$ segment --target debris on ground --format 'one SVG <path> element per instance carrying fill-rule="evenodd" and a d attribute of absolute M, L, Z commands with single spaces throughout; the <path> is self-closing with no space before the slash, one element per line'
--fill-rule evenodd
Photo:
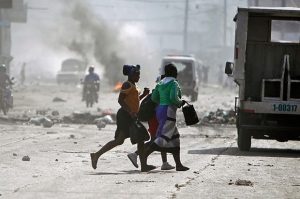
<path fill-rule="evenodd" d="M 235 181 L 235 185 L 242 186 L 253 186 L 253 183 L 251 181 L 247 180 L 241 180 L 239 179 Z"/>
<path fill-rule="evenodd" d="M 97 120 L 97 119 L 104 118 L 100 120 L 106 121 L 104 122 L 107 124 L 111 124 L 115 123 L 116 114 L 110 113 L 110 114 L 103 112 L 99 112 L 95 114 L 91 114 L 90 112 L 73 112 L 73 114 L 69 116 L 64 116 L 62 120 L 63 123 L 83 124 L 95 124 Z"/>
<path fill-rule="evenodd" d="M 218 110 L 215 112 L 209 112 L 209 114 L 203 117 L 201 121 L 201 124 L 235 124 L 236 122 L 236 120 L 235 111 L 231 109 L 231 110 L 216 109 Z"/>
<path fill-rule="evenodd" d="M 73 114 L 69 116 L 64 116 L 62 120 L 63 120 L 64 123 L 68 123 L 81 124 L 92 124 L 95 119 L 95 118 L 99 117 L 91 114 L 92 113 L 87 112 L 81 113 L 83 112 L 73 112 Z"/>
<path fill-rule="evenodd" d="M 30 161 L 30 157 L 28 156 L 23 156 L 22 161 Z"/>
<path fill-rule="evenodd" d="M 59 116 L 60 115 L 58 111 L 54 110 L 55 111 L 52 111 L 51 115 L 54 116 Z"/>
<path fill-rule="evenodd" d="M 58 97 L 56 97 L 51 101 L 56 102 L 65 102 L 67 101 L 63 99 Z"/>
<path fill-rule="evenodd" d="M 57 132 L 51 131 L 50 131 L 45 134 L 57 134 Z"/>
<path fill-rule="evenodd" d="M 33 117 L 35 118 L 31 118 L 29 122 L 29 123 L 39 126 L 41 125 L 43 117 Z"/>
<path fill-rule="evenodd" d="M 43 125 L 43 127 L 48 128 L 52 127 L 54 123 L 53 122 L 52 120 L 47 117 L 33 117 L 35 118 L 31 118 L 29 122 L 30 123 L 38 126 Z"/>
<path fill-rule="evenodd" d="M 17 156 L 17 154 L 15 153 L 13 153 L 13 156 Z"/>
<path fill-rule="evenodd" d="M 42 121 L 42 123 L 43 127 L 48 128 L 52 127 L 53 125 L 53 124 L 52 120 L 46 117 L 44 117 Z"/>
<path fill-rule="evenodd" d="M 37 109 L 36 111 L 36 115 L 46 115 L 48 113 L 49 109 Z"/>
<path fill-rule="evenodd" d="M 186 187 L 185 186 L 184 184 L 175 184 L 175 187 L 178 189 L 182 187 Z"/>
<path fill-rule="evenodd" d="M 98 118 L 95 119 L 94 122 L 98 128 L 100 131 L 103 127 L 104 129 L 107 124 L 111 124 L 115 123 L 110 115 L 108 115 Z"/>
<path fill-rule="evenodd" d="M 71 139 L 74 139 L 75 137 L 76 136 L 72 134 L 68 137 Z"/>

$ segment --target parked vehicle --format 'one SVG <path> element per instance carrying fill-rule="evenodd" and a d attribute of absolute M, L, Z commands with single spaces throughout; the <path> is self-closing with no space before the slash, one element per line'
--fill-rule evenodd
<path fill-rule="evenodd" d="M 173 63 L 177 68 L 178 72 L 178 76 L 177 78 L 180 84 L 183 94 L 184 95 L 191 96 L 191 101 L 197 101 L 198 97 L 199 81 L 199 77 L 198 75 L 201 67 L 200 63 L 202 63 L 192 56 L 182 55 L 169 55 L 162 58 L 162 67 L 169 63 Z M 163 71 L 163 69 L 160 70 Z"/>
<path fill-rule="evenodd" d="M 67 59 L 63 61 L 61 66 L 61 70 L 57 73 L 56 78 L 58 84 L 76 84 L 80 83 L 80 79 L 84 77 L 85 73 L 86 66 L 83 61 L 81 61 L 77 59 Z"/>
<path fill-rule="evenodd" d="M 248 151 L 251 147 L 251 138 L 260 139 L 274 139 L 278 141 L 300 140 L 300 65 L 300 45 L 299 41 L 300 35 L 300 9 L 294 8 L 252 8 L 238 8 L 238 12 L 235 18 L 236 25 L 235 42 L 234 63 L 226 62 L 225 73 L 233 77 L 239 88 L 239 95 L 236 99 L 236 109 L 237 118 L 238 146 L 240 150 Z"/>

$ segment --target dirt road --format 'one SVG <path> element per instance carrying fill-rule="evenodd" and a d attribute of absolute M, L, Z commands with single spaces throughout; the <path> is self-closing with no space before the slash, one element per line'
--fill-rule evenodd
<path fill-rule="evenodd" d="M 69 124 L 56 124 L 50 128 L 45 128 L 25 123 L 1 123 L 0 128 L 0 198 L 300 198 L 300 188 L 299 159 L 300 155 L 299 142 L 280 143 L 275 141 L 253 140 L 251 152 L 240 152 L 236 145 L 236 130 L 234 126 L 216 126 L 180 127 L 182 162 L 191 169 L 185 172 L 167 171 L 160 171 L 161 161 L 159 152 L 152 154 L 149 158 L 149 163 L 159 167 L 149 173 L 142 173 L 131 164 L 126 155 L 137 148 L 128 140 L 122 145 L 103 155 L 99 160 L 97 170 L 92 170 L 90 162 L 89 153 L 94 151 L 113 138 L 116 125 L 108 125 L 99 131 L 95 125 Z M 25 112 L 34 115 L 35 110 L 41 108 L 57 109 L 62 114 L 67 114 L 75 110 L 85 110 L 83 103 L 79 103 L 80 89 L 73 90 L 66 87 L 52 93 L 45 94 L 53 87 L 36 91 L 28 90 L 20 90 L 15 93 L 15 108 L 8 116 L 14 116 Z M 230 93 L 222 93 L 216 96 L 214 93 L 221 91 L 205 88 L 199 98 L 199 102 L 195 105 L 201 114 L 217 107 L 231 106 L 234 94 Z M 100 98 L 98 108 L 117 110 L 116 98 L 117 94 L 105 93 Z M 66 99 L 65 103 L 54 103 L 50 101 L 56 96 Z M 208 100 L 214 100 L 220 104 L 206 104 Z M 22 161 L 23 156 L 29 156 L 30 161 Z M 174 166 L 173 158 L 169 155 L 168 160 Z"/>

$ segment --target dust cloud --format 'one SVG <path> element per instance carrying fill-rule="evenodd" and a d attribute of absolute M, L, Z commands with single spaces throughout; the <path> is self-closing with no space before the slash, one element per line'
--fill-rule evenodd
<path fill-rule="evenodd" d="M 79 55 L 88 65 L 91 64 L 98 66 L 103 72 L 103 76 L 105 76 L 110 84 L 113 84 L 124 79 L 122 72 L 122 66 L 125 64 L 139 64 L 143 66 L 148 66 L 150 61 L 148 55 L 149 50 L 146 43 L 147 39 L 146 34 L 144 34 L 141 26 L 130 24 L 111 24 L 105 21 L 95 14 L 89 5 L 78 0 L 73 2 L 69 11 L 70 5 L 64 4 L 67 9 L 64 16 L 66 20 L 65 23 L 72 25 L 72 29 L 65 29 L 66 32 L 63 33 L 63 41 L 59 42 L 65 45 L 69 50 Z M 149 74 L 149 72 L 153 71 L 153 68 L 147 68 L 142 74 Z M 67 40 L 65 37 L 67 34 Z"/>
<path fill-rule="evenodd" d="M 45 7 L 49 6 L 49 11 L 43 15 L 53 15 L 53 20 L 41 20 L 40 22 L 34 21 L 29 17 L 29 21 L 26 28 L 26 24 L 19 26 L 18 29 L 27 28 L 26 42 L 20 46 L 23 50 L 15 48 L 13 72 L 17 75 L 20 64 L 25 61 L 31 70 L 32 76 L 39 76 L 40 79 L 50 75 L 54 79 L 62 61 L 69 58 L 76 58 L 85 62 L 86 66 L 93 65 L 96 67 L 96 72 L 100 73 L 101 79 L 106 79 L 109 84 L 113 85 L 118 81 L 122 81 L 126 78 L 122 74 L 122 66 L 125 64 L 140 64 L 142 67 L 141 84 L 145 84 L 152 83 L 158 73 L 158 64 L 159 58 L 156 59 L 154 51 L 147 41 L 149 40 L 146 35 L 141 24 L 127 23 L 118 24 L 106 21 L 96 14 L 94 9 L 86 1 L 78 0 L 72 1 L 55 1 L 55 7 L 51 6 L 49 0 Z M 31 45 L 31 54 L 24 49 Z M 56 9 L 55 13 L 51 10 Z"/>

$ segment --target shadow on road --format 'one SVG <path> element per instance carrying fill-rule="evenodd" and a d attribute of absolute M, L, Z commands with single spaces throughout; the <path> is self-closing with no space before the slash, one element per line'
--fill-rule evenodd
<path fill-rule="evenodd" d="M 221 148 L 215 148 L 196 150 L 190 150 L 189 149 L 188 154 L 204 154 L 219 155 L 240 156 L 252 156 L 271 157 L 278 157 L 295 158 L 299 158 L 300 156 L 300 150 L 294 149 L 280 149 L 270 148 L 266 149 L 262 148 L 251 148 L 249 152 L 243 151 L 238 151 L 240 150 L 236 147 L 232 147 L 228 148 L 224 147 L 219 147 Z"/>
<path fill-rule="evenodd" d="M 114 172 L 101 172 L 87 173 L 87 175 L 123 175 L 126 174 L 124 175 L 132 174 L 136 174 L 141 172 L 138 170 L 127 170 L 129 171 Z"/>
<path fill-rule="evenodd" d="M 104 175 L 102 176 L 109 175 L 120 175 L 137 174 L 141 174 L 142 172 L 138 170 L 123 170 L 119 172 L 103 172 L 87 173 L 87 175 Z M 174 169 L 175 170 L 166 170 L 154 169 L 156 170 L 152 170 L 148 172 L 144 172 L 144 174 L 149 173 L 163 173 L 161 174 L 168 173 L 176 173 L 178 172 Z"/>

